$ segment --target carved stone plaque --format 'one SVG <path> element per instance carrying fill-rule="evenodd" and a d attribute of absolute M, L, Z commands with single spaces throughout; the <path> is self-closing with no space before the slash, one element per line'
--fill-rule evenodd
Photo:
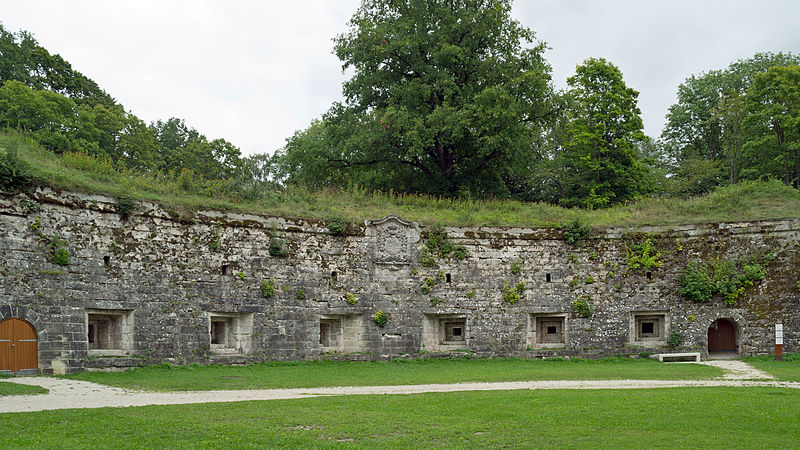
<path fill-rule="evenodd" d="M 366 221 L 367 234 L 374 237 L 374 263 L 397 266 L 406 265 L 413 263 L 413 251 L 414 245 L 419 239 L 419 228 L 416 223 L 407 221 L 391 215 L 377 220 Z"/>

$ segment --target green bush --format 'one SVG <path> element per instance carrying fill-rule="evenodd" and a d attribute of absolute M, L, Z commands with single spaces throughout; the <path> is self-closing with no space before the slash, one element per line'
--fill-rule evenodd
<path fill-rule="evenodd" d="M 734 261 L 718 259 L 714 259 L 707 263 L 696 261 L 690 263 L 684 271 L 680 279 L 681 287 L 679 293 L 688 299 L 697 302 L 706 302 L 715 294 L 720 295 L 725 303 L 730 306 L 736 305 L 739 298 L 747 288 L 764 279 L 766 275 L 766 268 L 751 258 Z M 765 258 L 766 262 L 770 258 Z"/>
<path fill-rule="evenodd" d="M 644 271 L 656 268 L 661 267 L 663 263 L 660 257 L 660 252 L 656 251 L 651 237 L 646 237 L 643 241 L 633 243 L 626 245 L 626 256 L 627 270 L 640 271 Z"/>
<path fill-rule="evenodd" d="M 269 242 L 268 252 L 271 256 L 278 257 L 287 257 L 288 253 L 286 240 L 282 238 L 272 237 Z"/>
<path fill-rule="evenodd" d="M 26 162 L 18 157 L 16 146 L 7 149 L 0 146 L 0 190 L 13 192 L 22 191 L 28 191 L 33 184 L 33 178 L 30 168 Z"/>
<path fill-rule="evenodd" d="M 329 232 L 333 235 L 338 236 L 346 234 L 347 230 L 347 222 L 340 218 L 335 218 L 329 221 L 328 228 Z"/>
<path fill-rule="evenodd" d="M 262 280 L 260 287 L 263 298 L 269 298 L 275 295 L 277 291 L 277 287 L 275 281 L 271 279 L 266 279 Z"/>
<path fill-rule="evenodd" d="M 564 235 L 564 237 L 568 244 L 573 245 L 578 245 L 583 240 L 587 239 L 591 232 L 591 226 L 582 223 L 579 219 L 575 219 L 575 220 L 567 224 L 562 227 Z"/>
<path fill-rule="evenodd" d="M 50 258 L 50 262 L 58 265 L 65 266 L 70 263 L 70 255 L 68 249 L 63 247 L 56 249 L 53 253 Z"/>
<path fill-rule="evenodd" d="M 683 336 L 680 332 L 676 331 L 672 331 L 669 336 L 667 342 L 670 348 L 674 350 L 679 348 L 682 344 L 684 340 Z"/>
<path fill-rule="evenodd" d="M 373 316 L 373 322 L 378 326 L 382 328 L 388 323 L 388 318 L 386 314 L 381 310 L 378 310 Z"/>
<path fill-rule="evenodd" d="M 684 271 L 680 279 L 681 287 L 679 293 L 690 300 L 697 302 L 706 302 L 711 298 L 715 290 L 715 284 L 708 272 L 706 265 L 700 262 L 691 262 Z"/>
<path fill-rule="evenodd" d="M 302 300 L 306 298 L 306 295 L 303 289 L 301 288 L 299 289 L 298 289 L 296 293 L 296 297 L 298 300 Z"/>
<path fill-rule="evenodd" d="M 349 292 L 344 295 L 344 297 L 345 301 L 349 304 L 351 305 L 355 305 L 357 303 L 358 299 L 355 295 Z"/>
<path fill-rule="evenodd" d="M 448 236 L 441 225 L 435 224 L 428 229 L 424 235 L 426 239 L 422 249 L 420 251 L 420 264 L 427 267 L 431 267 L 436 264 L 435 259 L 437 256 L 441 258 L 454 258 L 462 260 L 468 257 L 468 252 L 465 246 L 461 245 L 457 246 L 453 245 Z"/>
<path fill-rule="evenodd" d="M 127 218 L 133 211 L 135 207 L 134 203 L 130 197 L 124 196 L 126 197 L 121 197 L 117 200 L 116 205 L 116 210 L 119 215 L 123 218 Z"/>
<path fill-rule="evenodd" d="M 586 318 L 590 318 L 593 313 L 593 309 L 589 303 L 590 298 L 587 296 L 579 296 L 573 303 L 573 310 L 581 317 Z"/>
<path fill-rule="evenodd" d="M 419 262 L 421 266 L 428 267 L 432 267 L 436 265 L 436 260 L 432 253 L 429 251 L 427 246 L 423 246 L 420 251 Z"/>
<path fill-rule="evenodd" d="M 520 300 L 522 295 L 526 289 L 524 282 L 520 282 L 513 286 L 506 281 L 503 285 L 502 290 L 502 296 L 503 300 L 511 304 L 516 304 Z"/>

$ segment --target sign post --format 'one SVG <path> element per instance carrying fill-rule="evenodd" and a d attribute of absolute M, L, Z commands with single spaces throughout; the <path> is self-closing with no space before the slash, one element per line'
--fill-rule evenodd
<path fill-rule="evenodd" d="M 775 324 L 775 357 L 776 361 L 782 361 L 783 347 L 783 324 Z"/>

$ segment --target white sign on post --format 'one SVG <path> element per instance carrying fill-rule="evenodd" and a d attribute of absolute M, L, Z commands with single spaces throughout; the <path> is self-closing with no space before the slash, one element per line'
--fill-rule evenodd
<path fill-rule="evenodd" d="M 776 324 L 775 327 L 775 341 L 776 345 L 782 345 L 783 343 L 783 328 L 782 324 Z"/>

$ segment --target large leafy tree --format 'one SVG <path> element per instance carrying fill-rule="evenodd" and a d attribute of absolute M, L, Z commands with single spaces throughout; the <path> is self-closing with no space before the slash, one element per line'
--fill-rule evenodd
<path fill-rule="evenodd" d="M 675 165 L 673 171 L 679 181 L 683 193 L 692 194 L 703 192 L 727 181 L 731 183 L 739 180 L 744 165 L 742 125 L 747 114 L 744 110 L 743 97 L 758 74 L 765 72 L 771 67 L 791 65 L 800 63 L 800 57 L 789 53 L 759 53 L 751 58 L 737 61 L 724 70 L 716 70 L 690 77 L 678 87 L 677 102 L 669 108 L 666 125 L 662 136 Z"/>
<path fill-rule="evenodd" d="M 66 96 L 78 104 L 87 104 L 92 105 L 101 104 L 110 108 L 116 104 L 112 97 L 103 91 L 95 82 L 71 67 L 71 65 L 59 55 L 53 55 L 40 45 L 30 33 L 22 31 L 16 33 L 8 32 L 0 23 L 0 85 L 7 81 L 14 80 L 21 82 L 32 88 L 46 90 Z"/>
<path fill-rule="evenodd" d="M 577 68 L 575 76 L 568 78 L 569 94 L 572 98 L 572 105 L 568 113 L 567 135 L 563 151 L 566 166 L 569 173 L 565 195 L 560 202 L 567 206 L 580 206 L 593 208 L 604 207 L 631 199 L 650 190 L 646 167 L 639 160 L 638 146 L 646 139 L 643 133 L 643 125 L 637 104 L 638 92 L 625 84 L 621 71 L 615 66 L 604 59 L 589 58 Z"/>
<path fill-rule="evenodd" d="M 747 140 L 744 146 L 752 173 L 751 178 L 766 175 L 781 179 L 787 184 L 800 188 L 800 66 L 794 65 L 782 67 L 772 67 L 766 72 L 756 75 L 746 97 L 748 114 L 745 123 Z"/>
<path fill-rule="evenodd" d="M 550 112 L 550 68 L 543 58 L 544 45 L 535 41 L 534 33 L 510 18 L 511 0 L 364 0 L 349 23 L 349 30 L 335 39 L 335 53 L 354 74 L 343 86 L 345 101 L 334 105 L 321 122 L 290 140 L 285 153 L 297 168 L 303 168 L 302 160 L 308 158 L 315 170 L 331 170 L 343 176 L 314 178 L 335 183 L 354 182 L 374 188 L 452 195 L 492 196 L 508 194 L 503 177 L 529 154 L 532 142 L 541 132 L 543 122 Z M 290 179 L 310 177 L 289 173 Z"/>

